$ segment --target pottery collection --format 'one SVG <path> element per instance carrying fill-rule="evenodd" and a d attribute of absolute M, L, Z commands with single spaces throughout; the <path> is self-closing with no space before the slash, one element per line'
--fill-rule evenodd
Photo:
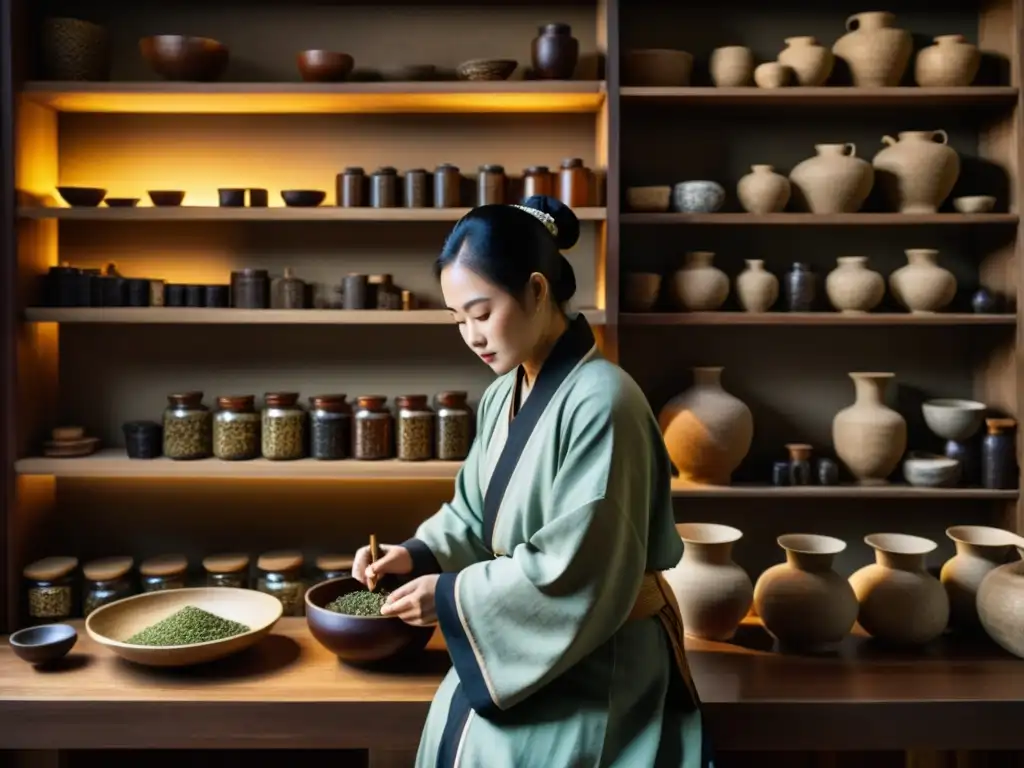
<path fill-rule="evenodd" d="M 853 213 L 859 211 L 871 191 L 874 181 L 874 171 L 871 164 L 856 156 L 856 147 L 853 143 L 841 144 L 819 144 L 815 146 L 816 155 L 801 162 L 793 168 L 789 175 L 795 197 L 802 209 L 819 214 Z"/>
<path fill-rule="evenodd" d="M 885 292 L 885 282 L 882 275 L 868 268 L 868 259 L 864 256 L 837 257 L 837 267 L 826 276 L 826 293 L 833 307 L 842 313 L 863 313 L 871 311 L 881 302 Z"/>
<path fill-rule="evenodd" d="M 854 87 L 875 87 L 898 86 L 908 66 L 913 50 L 911 32 L 895 27 L 895 14 L 883 11 L 873 11 L 854 14 L 846 20 L 847 33 L 837 40 L 831 49 L 836 57 L 843 60 L 849 68 Z"/>
<path fill-rule="evenodd" d="M 713 311 L 719 309 L 728 297 L 730 287 L 728 275 L 713 265 L 714 253 L 704 251 L 686 252 L 684 266 L 673 275 L 673 287 L 674 299 L 680 308 L 689 311 Z"/>
<path fill-rule="evenodd" d="M 860 484 L 883 484 L 896 468 L 906 449 L 907 439 L 907 424 L 902 415 L 885 405 L 884 400 L 887 385 L 894 377 L 894 373 L 868 372 L 855 372 L 849 374 L 855 385 L 855 402 L 837 413 L 833 420 L 833 444 L 838 457 Z"/>
<path fill-rule="evenodd" d="M 766 312 L 775 304 L 779 295 L 779 281 L 773 274 L 765 269 L 763 260 L 757 259 L 748 259 L 744 270 L 736 279 L 736 291 L 737 299 L 744 311 L 757 313 Z"/>
<path fill-rule="evenodd" d="M 935 213 L 951 192 L 960 174 L 960 159 L 955 150 L 948 146 L 948 134 L 943 130 L 928 131 L 903 131 L 898 134 L 898 140 L 888 135 L 881 138 L 886 147 L 877 153 L 872 162 L 881 188 L 893 207 L 903 213 L 920 214 Z"/>
<path fill-rule="evenodd" d="M 914 314 L 925 314 L 934 313 L 947 307 L 955 297 L 957 289 L 957 281 L 951 272 L 938 265 L 938 251 L 933 249 L 907 249 L 906 254 L 908 263 L 891 274 L 889 278 L 890 291 L 895 299 Z"/>
<path fill-rule="evenodd" d="M 764 164 L 751 165 L 751 172 L 741 178 L 737 185 L 737 196 L 741 205 L 746 212 L 757 214 L 775 213 L 783 211 L 788 203 L 791 195 L 791 183 L 784 175 L 776 173 L 773 166 Z"/>

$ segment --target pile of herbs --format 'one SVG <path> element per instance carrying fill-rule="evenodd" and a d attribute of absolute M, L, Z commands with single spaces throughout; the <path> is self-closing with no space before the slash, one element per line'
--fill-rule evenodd
<path fill-rule="evenodd" d="M 386 601 L 389 592 L 385 590 L 380 590 L 373 592 L 361 590 L 342 595 L 325 606 L 327 610 L 346 615 L 360 617 L 370 617 L 381 616 L 381 608 Z"/>
<path fill-rule="evenodd" d="M 189 645 L 225 639 L 251 631 L 249 627 L 237 622 L 228 620 L 193 606 L 185 606 L 174 614 L 140 631 L 124 641 L 129 644 L 149 646 L 172 646 Z"/>

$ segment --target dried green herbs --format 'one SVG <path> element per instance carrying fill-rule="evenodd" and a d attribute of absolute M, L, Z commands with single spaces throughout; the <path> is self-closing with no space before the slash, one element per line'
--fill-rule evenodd
<path fill-rule="evenodd" d="M 338 613 L 353 616 L 367 617 L 380 616 L 382 607 L 389 593 L 383 590 L 372 592 L 363 590 L 344 594 L 325 606 L 329 610 Z"/>
<path fill-rule="evenodd" d="M 223 618 L 193 606 L 186 606 L 175 613 L 128 638 L 125 642 L 129 644 L 151 646 L 168 646 L 189 645 L 225 639 L 237 635 L 249 632 L 250 628 L 240 623 Z"/>

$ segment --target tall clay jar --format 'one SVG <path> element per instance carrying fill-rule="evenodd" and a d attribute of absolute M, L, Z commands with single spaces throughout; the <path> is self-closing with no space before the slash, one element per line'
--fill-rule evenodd
<path fill-rule="evenodd" d="M 996 489 L 1015 489 L 1018 485 L 1018 471 L 1017 467 L 1015 438 L 1016 420 L 1007 418 L 986 419 L 987 433 L 983 439 L 981 460 L 982 468 L 982 484 L 985 488 Z"/>
<path fill-rule="evenodd" d="M 887 146 L 876 154 L 872 163 L 880 186 L 890 204 L 901 213 L 916 214 L 934 214 L 952 191 L 960 173 L 961 164 L 957 152 L 948 145 L 948 134 L 942 129 L 930 131 L 904 131 L 897 134 L 898 139 L 885 135 L 881 142 Z"/>
<path fill-rule="evenodd" d="M 787 47 L 777 56 L 778 62 L 790 68 L 794 73 L 797 85 L 807 87 L 817 87 L 825 84 L 832 72 L 834 65 L 834 54 L 827 48 L 819 44 L 814 36 L 797 36 L 784 39 Z"/>
<path fill-rule="evenodd" d="M 691 637 L 722 641 L 731 639 L 740 623 L 749 610 L 753 599 L 753 585 L 745 570 L 732 560 L 732 547 L 742 536 L 742 532 L 730 526 L 710 523 L 687 523 L 676 526 L 684 543 L 684 554 L 676 567 L 663 573 L 672 589 L 681 611 L 685 633 Z"/>
<path fill-rule="evenodd" d="M 983 580 L 993 570 L 1006 562 L 1013 546 L 1019 539 L 1017 535 L 1002 529 L 984 526 L 963 525 L 947 528 L 946 534 L 955 544 L 956 554 L 943 565 L 940 575 L 940 580 L 946 591 L 950 605 L 950 625 L 956 629 L 969 631 L 981 628 L 977 605 L 977 594 Z"/>
<path fill-rule="evenodd" d="M 773 274 L 765 269 L 763 260 L 757 259 L 750 259 L 746 261 L 747 268 L 736 278 L 736 288 L 737 298 L 741 306 L 745 311 L 755 313 L 768 311 L 777 301 L 779 293 L 779 281 Z"/>
<path fill-rule="evenodd" d="M 837 257 L 837 267 L 829 273 L 826 279 L 826 292 L 833 307 L 841 313 L 856 314 L 869 312 L 881 302 L 885 292 L 885 282 L 881 274 L 868 268 L 868 259 L 864 256 Z"/>
<path fill-rule="evenodd" d="M 895 300 L 915 314 L 930 314 L 941 310 L 948 306 L 954 298 L 957 290 L 957 281 L 951 272 L 938 265 L 938 251 L 933 249 L 906 249 L 908 264 L 896 270 L 890 275 L 889 282 L 890 290 Z"/>
<path fill-rule="evenodd" d="M 977 605 L 980 622 L 991 639 L 1007 651 L 1024 659 L 1024 635 L 1021 631 L 1021 616 L 1024 616 L 1024 539 L 1018 537 L 1014 545 L 1021 559 L 994 569 L 983 580 L 977 594 Z"/>
<path fill-rule="evenodd" d="M 900 645 L 923 645 L 940 636 L 947 627 L 950 613 L 949 599 L 941 583 L 926 570 L 926 556 L 937 548 L 936 543 L 926 538 L 896 533 L 882 533 L 867 535 L 863 541 L 875 550 L 876 562 L 860 569 L 849 578 L 860 605 L 858 621 L 865 631 L 880 641 Z"/>
<path fill-rule="evenodd" d="M 838 457 L 862 485 L 884 485 L 906 451 L 907 427 L 905 419 L 897 412 L 885 405 L 884 398 L 887 385 L 895 376 L 891 372 L 855 372 L 849 374 L 855 385 L 856 400 L 852 405 L 839 411 L 834 418 L 832 431 L 834 448 Z"/>
<path fill-rule="evenodd" d="M 562 23 L 551 23 L 540 26 L 537 37 L 532 41 L 532 56 L 533 72 L 538 79 L 557 80 L 565 80 L 572 79 L 579 58 L 579 44 L 577 39 L 572 36 L 570 25 Z"/>
<path fill-rule="evenodd" d="M 915 59 L 915 82 L 922 87 L 961 87 L 971 85 L 980 68 L 981 56 L 978 47 L 966 41 L 965 36 L 958 34 L 936 36 L 934 44 L 920 51 Z"/>
<path fill-rule="evenodd" d="M 796 200 L 804 210 L 820 214 L 851 213 L 859 211 L 874 185 L 874 170 L 868 162 L 857 157 L 857 149 L 854 143 L 840 144 L 815 144 L 816 155 L 801 162 L 791 170 L 789 177 Z"/>
<path fill-rule="evenodd" d="M 753 85 L 754 57 L 752 52 L 749 48 L 742 46 L 724 46 L 716 49 L 712 52 L 709 63 L 711 79 L 716 87 L 741 87 Z"/>
<path fill-rule="evenodd" d="M 834 557 L 846 549 L 846 543 L 833 537 L 811 534 L 787 534 L 777 538 L 777 543 L 786 553 L 786 561 L 768 569 L 758 579 L 754 592 L 754 606 L 766 629 L 779 643 L 781 650 L 816 652 L 831 650 L 848 635 L 857 618 L 858 604 L 851 585 L 833 570 Z"/>
<path fill-rule="evenodd" d="M 751 172 L 742 177 L 737 185 L 737 196 L 742 207 L 749 213 L 763 214 L 780 212 L 784 210 L 791 196 L 791 183 L 786 177 L 776 173 L 772 165 L 759 164 L 751 166 Z"/>
<path fill-rule="evenodd" d="M 913 50 L 912 35 L 907 31 L 895 27 L 895 14 L 883 11 L 855 13 L 846 20 L 847 33 L 837 40 L 832 49 L 835 56 L 845 61 L 850 69 L 854 87 L 889 87 L 899 85 L 909 63 Z"/>
<path fill-rule="evenodd" d="M 683 309 L 689 311 L 713 311 L 719 309 L 728 297 L 729 291 L 729 279 L 725 273 L 713 265 L 714 253 L 705 251 L 686 252 L 684 259 L 684 267 L 674 273 L 672 282 L 675 302 Z"/>

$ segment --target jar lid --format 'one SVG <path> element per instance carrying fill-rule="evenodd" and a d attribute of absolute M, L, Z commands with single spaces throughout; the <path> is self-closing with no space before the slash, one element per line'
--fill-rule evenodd
<path fill-rule="evenodd" d="M 139 569 L 140 573 L 145 576 L 172 576 L 181 574 L 185 572 L 187 568 L 187 559 L 184 555 L 172 554 L 168 554 L 150 558 L 142 562 Z"/>
<path fill-rule="evenodd" d="M 390 285 L 392 282 L 392 275 L 388 274 L 376 274 L 368 276 L 368 283 L 376 285 Z"/>
<path fill-rule="evenodd" d="M 401 408 L 408 408 L 419 409 L 426 408 L 428 399 L 426 395 L 416 394 L 410 394 L 408 395 L 399 395 L 396 399 L 396 404 Z"/>
<path fill-rule="evenodd" d="M 255 407 L 255 395 L 234 395 L 232 396 L 222 396 L 217 398 L 217 404 L 220 409 L 233 412 L 240 412 L 253 411 Z"/>
<path fill-rule="evenodd" d="M 264 553 L 259 556 L 257 563 L 257 567 L 261 570 L 267 572 L 284 572 L 293 571 L 301 568 L 303 560 L 301 552 L 296 550 L 277 550 Z"/>
<path fill-rule="evenodd" d="M 250 558 L 247 554 L 241 553 L 229 553 L 208 556 L 203 559 L 202 563 L 205 570 L 210 573 L 235 573 L 244 570 L 249 566 Z"/>
<path fill-rule="evenodd" d="M 168 395 L 168 400 L 171 405 L 178 405 L 188 407 L 196 407 L 201 405 L 204 393 L 201 391 L 192 391 L 190 392 L 177 393 Z"/>
<path fill-rule="evenodd" d="M 1004 432 L 1013 430 L 1017 423 L 1015 419 L 1009 418 L 989 418 L 984 421 L 989 435 L 996 435 Z"/>
<path fill-rule="evenodd" d="M 106 581 L 111 581 L 122 577 L 128 573 L 134 563 L 134 559 L 130 556 L 117 556 L 97 559 L 84 564 L 83 573 L 86 579 L 99 582 Z"/>
<path fill-rule="evenodd" d="M 22 573 L 26 578 L 37 581 L 49 581 L 63 577 L 76 568 L 79 562 L 77 558 L 66 556 L 54 556 L 41 559 L 25 567 Z"/>
<path fill-rule="evenodd" d="M 162 428 L 160 424 L 154 421 L 144 420 L 126 422 L 123 426 L 124 431 L 128 433 L 147 432 L 154 432 Z"/>
<path fill-rule="evenodd" d="M 365 175 L 365 170 L 361 167 L 354 166 L 350 167 L 346 167 L 344 170 L 344 174 L 349 175 Z"/>
<path fill-rule="evenodd" d="M 445 162 L 438 165 L 435 170 L 438 171 L 459 171 L 459 167 L 452 163 Z"/>
<path fill-rule="evenodd" d="M 485 164 L 479 166 L 479 172 L 486 173 L 491 173 L 504 174 L 504 168 L 502 165 L 494 164 Z"/>
<path fill-rule="evenodd" d="M 266 393 L 264 396 L 265 405 L 271 407 L 288 407 L 296 405 L 298 401 L 299 394 L 295 392 L 276 392 L 272 393 Z"/>
<path fill-rule="evenodd" d="M 357 397 L 357 403 L 359 407 L 371 410 L 379 409 L 383 407 L 387 400 L 386 396 L 378 395 L 361 395 Z"/>
<path fill-rule="evenodd" d="M 539 34 L 553 34 L 566 35 L 571 34 L 571 25 L 564 23 L 548 23 L 539 27 Z"/>
<path fill-rule="evenodd" d="M 329 411 L 341 411 L 350 410 L 350 405 L 347 403 L 345 394 L 329 394 L 327 395 L 315 395 L 309 397 L 309 404 L 315 409 Z"/>
<path fill-rule="evenodd" d="M 437 398 L 440 403 L 446 406 L 464 405 L 468 398 L 468 393 L 464 391 L 445 391 L 438 394 Z"/>
<path fill-rule="evenodd" d="M 396 168 L 388 166 L 380 167 L 373 173 L 379 175 L 393 175 L 397 174 Z"/>
<path fill-rule="evenodd" d="M 330 554 L 324 554 L 317 557 L 315 561 L 316 567 L 322 571 L 335 571 L 350 570 L 354 563 L 354 557 L 350 555 Z"/>
<path fill-rule="evenodd" d="M 580 168 L 584 167 L 583 160 L 580 158 L 566 158 L 562 160 L 561 167 L 564 169 L 576 168 Z"/>
<path fill-rule="evenodd" d="M 424 175 L 428 173 L 425 168 L 415 168 L 413 169 L 406 170 L 406 174 L 420 174 Z"/>
<path fill-rule="evenodd" d="M 269 271 L 264 269 L 244 268 L 243 269 L 234 271 L 231 274 L 232 278 L 239 277 L 246 278 L 269 279 Z"/>
<path fill-rule="evenodd" d="M 551 172 L 548 166 L 538 165 L 540 166 L 533 166 L 529 167 L 524 170 L 524 174 L 546 174 Z"/>

